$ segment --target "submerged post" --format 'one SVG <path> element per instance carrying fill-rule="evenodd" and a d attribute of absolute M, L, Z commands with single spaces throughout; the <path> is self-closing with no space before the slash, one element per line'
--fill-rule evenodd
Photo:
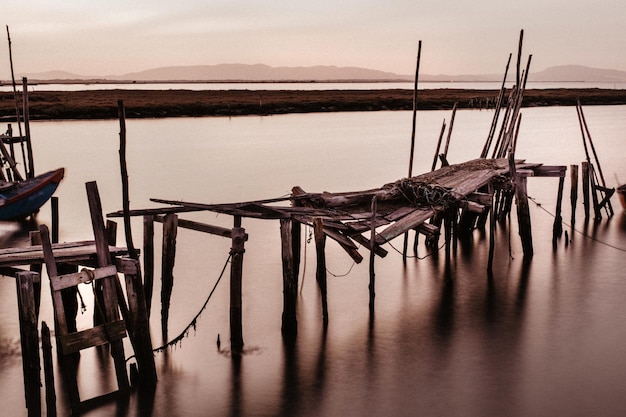
<path fill-rule="evenodd" d="M 40 363 L 37 324 L 37 317 L 35 305 L 34 285 L 33 283 L 36 272 L 28 271 L 24 271 L 16 273 L 16 281 L 19 315 L 23 370 L 24 378 L 26 406 L 28 409 L 28 416 L 39 416 L 41 413 L 40 370 Z"/>
<path fill-rule="evenodd" d="M 47 414 L 47 417 L 52 417 L 56 416 L 56 391 L 54 381 L 54 374 L 50 330 L 45 321 L 42 322 L 41 334 L 42 352 L 44 368 L 45 392 L 45 398 Z"/>
<path fill-rule="evenodd" d="M 296 314 L 298 281 L 298 277 L 294 270 L 293 245 L 292 241 L 293 237 L 292 233 L 293 221 L 288 219 L 280 219 L 281 245 L 282 260 L 283 280 L 283 297 L 284 305 L 282 319 L 282 332 L 284 336 L 294 337 L 297 333 L 297 321 Z"/>
<path fill-rule="evenodd" d="M 327 285 L 327 276 L 326 265 L 325 250 L 326 236 L 323 230 L 323 222 L 321 218 L 315 218 L 313 221 L 317 260 L 316 265 L 316 279 L 320 291 L 322 306 L 322 315 L 324 327 L 328 326 Z"/>
<path fill-rule="evenodd" d="M 150 316 L 154 282 L 154 215 L 147 215 L 143 217 L 143 250 L 144 272 L 144 287 L 147 315 Z"/>
<path fill-rule="evenodd" d="M 564 178 L 562 175 L 559 179 L 558 193 L 557 198 L 556 213 L 553 225 L 553 246 L 555 246 L 557 241 L 561 236 L 563 231 L 561 211 L 564 186 Z"/>
<path fill-rule="evenodd" d="M 583 200 L 585 220 L 588 220 L 590 213 L 590 183 L 589 166 L 589 162 L 582 162 L 581 164 L 582 182 Z"/>
<path fill-rule="evenodd" d="M 235 216 L 234 221 L 234 226 L 232 230 L 231 261 L 230 290 L 230 321 L 231 343 L 231 350 L 234 352 L 241 352 L 244 344 L 242 333 L 242 278 L 243 258 L 245 250 L 244 246 L 245 238 L 245 230 L 241 226 L 241 216 Z"/>
<path fill-rule="evenodd" d="M 570 199 L 571 205 L 571 224 L 572 228 L 575 225 L 576 209 L 578 194 L 578 165 L 572 164 L 574 165 L 570 165 L 571 175 L 570 179 L 571 185 Z"/>
<path fill-rule="evenodd" d="M 169 310 L 174 281 L 173 272 L 175 260 L 178 216 L 175 214 L 167 214 L 164 221 L 163 228 L 162 257 L 162 278 L 161 298 L 162 308 L 161 312 L 162 326 L 162 332 L 163 340 L 167 342 L 167 335 Z"/>
<path fill-rule="evenodd" d="M 370 236 L 370 245 L 369 274 L 370 279 L 369 284 L 369 306 L 370 314 L 373 314 L 374 310 L 375 290 L 375 269 L 374 264 L 375 256 L 376 234 L 375 230 L 376 228 L 376 223 L 377 201 L 375 195 L 371 202 L 371 213 Z"/>

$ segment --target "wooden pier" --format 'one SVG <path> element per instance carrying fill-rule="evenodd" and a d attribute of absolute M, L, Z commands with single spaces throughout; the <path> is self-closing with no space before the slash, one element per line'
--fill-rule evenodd
<path fill-rule="evenodd" d="M 241 350 L 243 343 L 241 316 L 241 265 L 246 237 L 241 218 L 278 220 L 280 224 L 284 302 L 282 320 L 282 331 L 285 336 L 295 336 L 297 332 L 296 306 L 301 244 L 301 225 L 309 225 L 314 229 L 318 266 L 316 276 L 322 300 L 322 316 L 324 323 L 328 323 L 325 259 L 325 238 L 335 240 L 356 263 L 363 262 L 364 256 L 358 249 L 369 251 L 370 267 L 370 308 L 374 308 L 375 287 L 374 258 L 387 256 L 385 245 L 393 239 L 411 230 L 426 236 L 431 246 L 437 248 L 441 235 L 445 236 L 446 254 L 459 236 L 487 226 L 487 216 L 491 216 L 490 228 L 495 229 L 495 216 L 505 216 L 515 200 L 525 261 L 531 260 L 533 253 L 530 212 L 526 192 L 526 182 L 529 177 L 565 177 L 566 166 L 552 166 L 516 160 L 511 152 L 509 158 L 489 159 L 482 158 L 458 164 L 448 165 L 431 172 L 385 184 L 379 188 L 362 191 L 335 193 L 311 193 L 294 186 L 291 195 L 282 198 L 223 204 L 210 204 L 153 199 L 167 207 L 111 213 L 109 217 L 144 216 L 144 229 L 151 233 L 153 220 L 164 221 L 164 264 L 168 253 L 172 251 L 171 231 L 167 219 L 191 211 L 208 211 L 234 216 L 234 227 L 230 229 L 177 219 L 178 227 L 184 227 L 229 238 L 233 241 L 231 253 L 234 257 L 231 267 L 231 347 L 234 351 Z M 155 253 L 148 238 L 144 253 Z M 490 233 L 490 245 L 494 245 L 494 233 Z M 144 270 L 153 269 L 144 262 Z M 166 323 L 168 313 L 161 315 Z"/>

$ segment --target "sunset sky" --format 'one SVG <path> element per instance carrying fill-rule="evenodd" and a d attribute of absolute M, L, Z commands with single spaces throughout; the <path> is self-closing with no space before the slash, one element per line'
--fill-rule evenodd
<path fill-rule="evenodd" d="M 321 65 L 354 66 L 406 74 L 414 73 L 418 39 L 423 41 L 421 71 L 427 74 L 451 74 L 502 73 L 509 52 L 516 52 L 520 28 L 525 30 L 524 52 L 533 54 L 533 70 L 538 71 L 554 65 L 577 64 L 598 68 L 626 70 L 626 2 L 614 0 L 524 0 L 418 0 L 213 0 L 207 1 L 177 0 L 92 1 L 76 0 L 7 0 L 2 9 L 3 24 L 10 26 L 15 71 L 19 73 L 63 70 L 83 75 L 116 75 L 164 66 L 207 65 L 224 63 L 263 64 L 274 66 L 306 66 Z M 6 79 L 9 66 L 7 42 L 0 42 L 0 79 Z"/>

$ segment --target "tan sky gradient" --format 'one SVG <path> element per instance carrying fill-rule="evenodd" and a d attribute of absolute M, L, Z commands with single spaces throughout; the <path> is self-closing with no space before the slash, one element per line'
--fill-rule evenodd
<path fill-rule="evenodd" d="M 533 70 L 541 70 L 553 65 L 576 64 L 600 68 L 626 70 L 626 2 L 615 0 L 528 0 L 522 1 L 500 0 L 273 0 L 216 0 L 204 1 L 182 0 L 87 1 L 81 0 L 8 0 L 2 9 L 3 23 L 10 25 L 15 69 L 19 72 L 37 72 L 63 70 L 85 75 L 120 74 L 163 66 L 217 64 L 222 63 L 267 64 L 273 66 L 301 66 L 322 65 L 357 66 L 405 74 L 413 74 L 418 40 L 423 40 L 421 71 L 431 74 L 501 73 L 509 52 L 515 52 L 520 28 L 525 30 L 525 54 L 533 53 Z M 0 42 L 0 72 L 8 72 L 8 50 L 6 42 Z"/>

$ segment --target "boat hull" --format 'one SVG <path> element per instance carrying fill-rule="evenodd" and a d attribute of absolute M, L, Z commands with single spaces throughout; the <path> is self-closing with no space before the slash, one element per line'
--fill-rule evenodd
<path fill-rule="evenodd" d="M 16 183 L 14 187 L 7 191 L 0 194 L 0 220 L 21 220 L 38 211 L 53 195 L 64 176 L 64 169 L 60 168 L 56 170 L 48 172 L 31 179 Z"/>

